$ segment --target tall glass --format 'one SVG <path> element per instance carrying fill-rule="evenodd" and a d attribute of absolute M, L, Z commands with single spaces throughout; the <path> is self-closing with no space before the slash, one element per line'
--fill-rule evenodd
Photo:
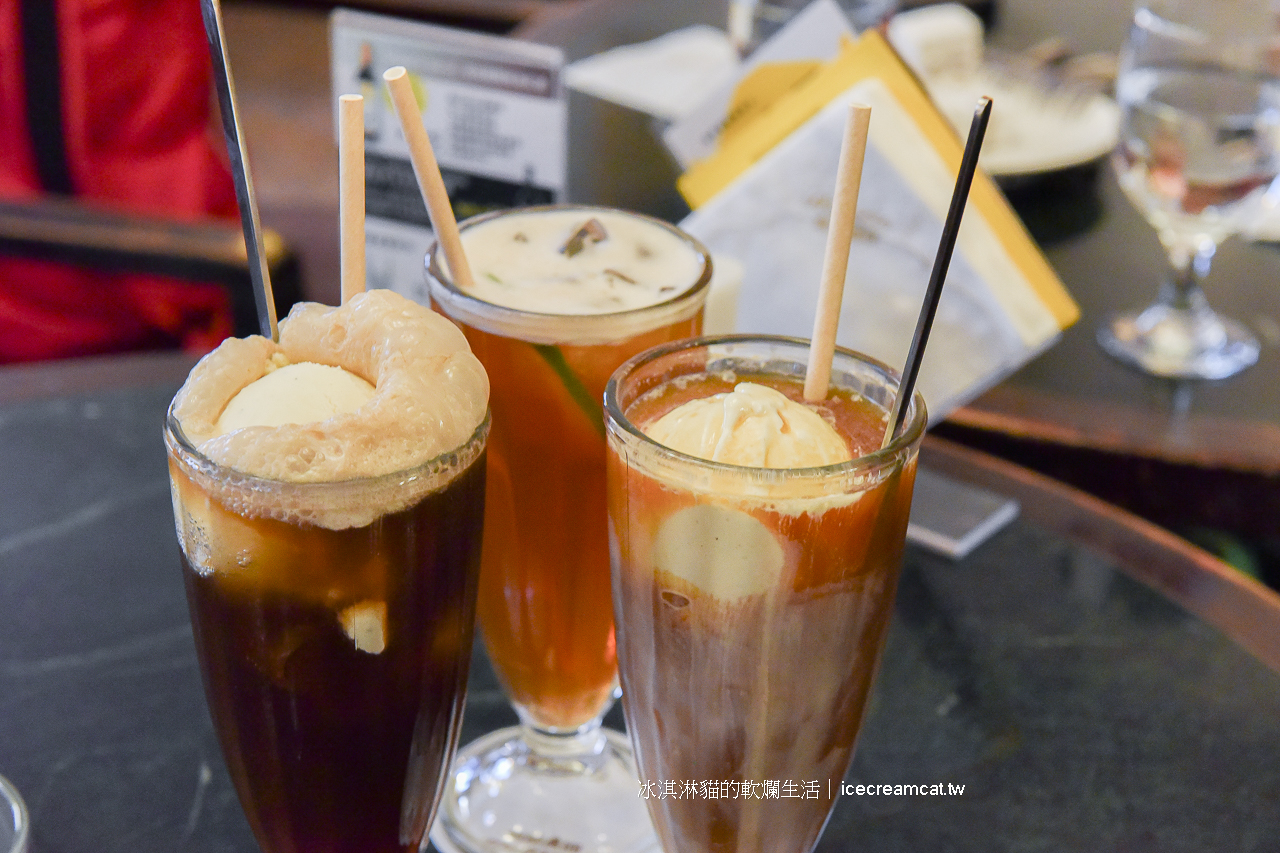
<path fill-rule="evenodd" d="M 1098 342 L 1109 354 L 1153 375 L 1177 378 L 1223 379 L 1257 362 L 1259 342 L 1243 324 L 1214 312 L 1201 287 L 1218 245 L 1263 211 L 1280 166 L 1280 39 L 1274 4 L 1266 0 L 1142 0 L 1137 6 L 1122 52 L 1116 92 L 1122 112 L 1120 140 L 1112 160 L 1126 195 L 1156 229 L 1172 266 L 1155 302 L 1141 310 L 1119 314 L 1098 331 Z"/>
<path fill-rule="evenodd" d="M 609 446 L 608 488 L 615 602 L 624 709 L 640 772 L 640 790 L 666 853 L 809 851 L 815 846 L 848 770 L 892 610 L 910 508 L 918 448 L 926 423 L 924 401 L 916 394 L 897 439 L 879 449 L 898 379 L 889 368 L 847 350 L 836 351 L 830 392 L 817 409 L 853 446 L 874 448 L 847 462 L 814 468 L 753 468 L 708 461 L 669 449 L 646 436 L 645 428 L 683 402 L 727 391 L 744 381 L 775 387 L 796 402 L 802 399 L 808 342 L 796 339 L 731 336 L 699 339 L 657 348 L 628 361 L 613 376 L 604 395 Z"/>
<path fill-rule="evenodd" d="M 630 851 L 651 849 L 655 843 L 648 817 L 635 795 L 635 769 L 625 737 L 600 725 L 618 690 L 605 506 L 605 440 L 600 402 L 608 376 L 628 357 L 652 346 L 698 334 L 711 264 L 703 247 L 669 224 L 636 214 L 577 206 L 514 209 L 470 219 L 460 225 L 475 279 L 534 276 L 532 268 L 498 274 L 488 271 L 498 249 L 477 248 L 481 228 L 495 224 L 525 239 L 525 226 L 540 217 L 567 215 L 573 225 L 546 248 L 555 255 L 574 228 L 598 218 L 616 231 L 614 217 L 685 254 L 691 272 L 681 279 L 654 283 L 661 302 L 624 311 L 580 314 L 548 297 L 531 300 L 549 313 L 505 306 L 464 291 L 454 284 L 435 249 L 427 257 L 429 290 L 438 309 L 458 322 L 490 377 L 493 416 L 484 548 L 477 618 L 489 659 L 522 724 L 467 744 L 457 756 L 454 781 L 431 839 L 441 849 L 469 851 L 551 849 Z M 616 286 L 628 290 L 634 283 L 626 273 Z M 590 249 L 578 257 L 590 261 Z"/>
<path fill-rule="evenodd" d="M 194 448 L 171 409 L 165 427 L 174 509 L 195 640 L 211 714 L 233 782 L 258 842 L 266 853 L 416 853 L 425 842 L 458 737 L 471 652 L 482 526 L 487 418 L 464 445 L 414 469 L 388 475 L 333 482 L 294 483 L 257 478 L 214 463 Z"/>

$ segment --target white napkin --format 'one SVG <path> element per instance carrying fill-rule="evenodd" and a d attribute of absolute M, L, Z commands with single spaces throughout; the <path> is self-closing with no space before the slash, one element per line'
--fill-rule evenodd
<path fill-rule="evenodd" d="M 562 79 L 569 88 L 642 112 L 664 121 L 675 121 L 696 106 L 712 91 L 733 74 L 738 65 L 737 53 L 725 32 L 710 26 L 692 26 L 672 32 L 647 42 L 619 47 L 573 63 L 565 68 Z"/>

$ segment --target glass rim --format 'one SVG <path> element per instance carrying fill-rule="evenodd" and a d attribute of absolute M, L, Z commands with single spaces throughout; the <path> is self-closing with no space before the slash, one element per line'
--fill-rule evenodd
<path fill-rule="evenodd" d="M 695 337 L 659 345 L 627 359 L 611 376 L 604 391 L 604 408 L 607 421 L 617 426 L 649 449 L 656 449 L 683 462 L 695 463 L 710 470 L 762 479 L 773 479 L 785 471 L 787 478 L 824 479 L 880 469 L 893 465 L 904 453 L 921 440 L 927 427 L 926 404 L 919 390 L 915 391 L 902 426 L 891 442 L 877 449 L 843 462 L 828 465 L 797 468 L 774 468 L 737 465 L 710 460 L 678 451 L 654 440 L 640 430 L 622 410 L 618 400 L 618 383 L 642 366 L 679 352 L 725 344 L 768 343 L 809 350 L 811 341 L 800 337 L 764 334 L 739 333 Z M 833 354 L 833 362 L 838 357 L 849 358 L 875 369 L 894 382 L 895 390 L 902 380 L 899 372 L 879 360 L 858 351 L 837 346 Z"/>
<path fill-rule="evenodd" d="M 611 206 L 584 203 L 564 202 L 493 210 L 467 218 L 458 224 L 459 232 L 490 220 L 517 213 L 538 213 L 561 210 L 577 210 L 618 214 L 643 220 L 660 227 L 678 237 L 692 248 L 702 263 L 701 273 L 691 286 L 664 300 L 640 307 L 601 313 L 549 313 L 513 308 L 484 300 L 460 290 L 450 276 L 445 275 L 441 262 L 440 242 L 436 238 L 427 249 L 424 261 L 424 271 L 430 295 L 440 303 L 442 309 L 461 306 L 468 316 L 459 318 L 449 311 L 444 311 L 453 319 L 473 325 L 472 318 L 478 315 L 490 315 L 495 319 L 485 325 L 518 327 L 523 323 L 564 323 L 607 327 L 621 320 L 631 320 L 649 313 L 663 313 L 704 296 L 709 287 L 713 270 L 712 256 L 703 243 L 674 224 L 650 215 Z"/>
<path fill-rule="evenodd" d="M 270 489 L 287 488 L 315 490 L 345 488 L 357 485 L 371 485 L 375 486 L 407 484 L 440 467 L 454 457 L 460 460 L 474 447 L 485 442 L 491 426 L 491 409 L 487 404 L 484 416 L 466 440 L 456 447 L 407 468 L 385 473 L 328 480 L 300 481 L 263 477 L 212 460 L 198 449 L 186 434 L 174 410 L 176 396 L 168 407 L 164 420 L 164 433 L 167 448 L 178 451 L 184 464 L 209 477 L 228 476 L 238 485 Z"/>
<path fill-rule="evenodd" d="M 1130 27 L 1147 27 L 1165 37 L 1182 43 L 1190 47 L 1199 46 L 1209 48 L 1211 53 L 1228 58 L 1221 47 L 1213 47 L 1219 36 L 1225 37 L 1225 44 L 1245 45 L 1262 48 L 1270 44 L 1267 32 L 1259 32 L 1252 26 L 1249 18 L 1225 18 L 1211 16 L 1209 9 L 1201 0 L 1139 0 L 1135 5 L 1129 18 Z M 1230 67 L 1246 67 L 1237 58 L 1236 62 L 1225 62 Z M 1263 79 L 1274 79 L 1276 74 L 1262 74 Z M 1122 47 L 1121 54 L 1126 53 L 1127 44 Z"/>
<path fill-rule="evenodd" d="M 4 776 L 0 776 L 0 807 L 9 813 L 5 822 L 11 824 L 13 833 L 12 844 L 2 853 L 25 853 L 28 847 L 31 825 L 30 811 L 16 786 Z"/>

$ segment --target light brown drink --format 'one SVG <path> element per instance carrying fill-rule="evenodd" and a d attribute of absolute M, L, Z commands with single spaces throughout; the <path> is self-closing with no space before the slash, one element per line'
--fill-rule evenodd
<path fill-rule="evenodd" d="M 492 381 L 493 430 L 489 440 L 488 502 L 478 618 L 486 648 L 507 694 L 527 721 L 546 730 L 574 730 L 601 716 L 618 686 L 605 519 L 605 444 L 600 400 L 610 373 L 627 358 L 654 345 L 698 334 L 709 264 L 700 246 L 668 225 L 634 214 L 572 206 L 508 211 L 462 223 L 462 234 L 477 287 L 464 293 L 451 286 L 437 263 L 432 293 L 443 312 L 457 319 Z M 594 219 L 604 224 L 603 239 L 587 238 L 574 258 L 560 251 L 579 227 Z M 649 256 L 626 268 L 632 245 L 646 246 Z M 680 254 L 675 266 L 654 259 L 661 252 Z M 596 263 L 592 255 L 606 247 L 618 254 Z M 576 264 L 582 263 L 582 280 L 574 281 Z M 624 222 L 640 235 L 623 234 Z M 617 248 L 631 238 L 626 253 Z"/>
<path fill-rule="evenodd" d="M 728 339 L 688 342 L 641 356 L 619 369 L 606 395 L 610 443 L 609 492 L 623 701 L 646 802 L 665 851 L 809 851 L 816 843 L 849 766 L 891 613 L 909 512 L 917 449 L 925 418 L 918 398 L 904 435 L 885 452 L 877 452 L 895 380 L 886 369 L 839 351 L 831 393 L 813 408 L 851 446 L 852 460 L 811 468 L 748 467 L 708 461 L 671 450 L 645 437 L 662 415 L 684 404 L 753 383 L 779 391 L 794 403 L 802 403 L 807 343 L 780 339 Z M 679 796 L 659 796 L 671 782 Z"/>
<path fill-rule="evenodd" d="M 452 281 L 438 254 L 428 255 L 428 279 L 433 301 L 460 325 L 491 378 L 493 411 L 483 562 L 478 603 L 479 626 L 494 669 L 522 724 L 490 734 L 460 749 L 454 779 L 432 837 L 438 847 L 472 853 L 562 848 L 583 853 L 651 850 L 654 840 L 647 814 L 634 795 L 634 768 L 626 738 L 600 724 L 618 689 L 605 502 L 605 442 L 601 401 L 606 379 L 626 358 L 651 346 L 697 334 L 711 269 L 705 250 L 676 228 L 645 216 L 595 207 L 569 205 L 511 210 L 462 222 L 461 236 L 475 285 L 465 289 Z"/>

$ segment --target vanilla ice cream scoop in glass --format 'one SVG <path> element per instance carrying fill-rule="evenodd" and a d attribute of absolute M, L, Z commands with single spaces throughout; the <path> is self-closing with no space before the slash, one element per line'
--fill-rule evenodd
<path fill-rule="evenodd" d="M 844 462 L 851 458 L 849 443 L 815 409 L 790 399 L 778 390 L 752 382 L 740 382 L 732 390 L 688 401 L 673 409 L 646 427 L 646 433 L 658 443 L 686 454 L 711 461 L 749 467 L 772 468 L 793 468 L 816 467 Z"/>
<path fill-rule="evenodd" d="M 447 319 L 388 291 L 370 291 L 337 308 L 301 303 L 279 325 L 279 343 L 260 337 L 227 340 L 197 364 L 170 406 L 165 425 L 175 520 L 195 639 L 210 711 L 235 788 L 260 846 L 269 853 L 309 850 L 409 853 L 424 846 L 458 734 L 470 658 L 483 512 L 489 381 L 462 334 Z"/>
<path fill-rule="evenodd" d="M 803 398 L 809 342 L 785 338 L 730 336 L 673 343 L 633 357 L 614 374 L 606 390 L 609 522 L 623 707 L 635 749 L 643 798 L 666 853 L 806 853 L 814 848 L 849 765 L 892 610 L 910 506 L 918 446 L 926 423 L 923 401 L 916 395 L 899 436 L 881 448 L 898 376 L 884 365 L 846 350 L 836 350 L 829 393 L 815 404 Z M 680 797 L 663 796 L 673 783 Z"/>

